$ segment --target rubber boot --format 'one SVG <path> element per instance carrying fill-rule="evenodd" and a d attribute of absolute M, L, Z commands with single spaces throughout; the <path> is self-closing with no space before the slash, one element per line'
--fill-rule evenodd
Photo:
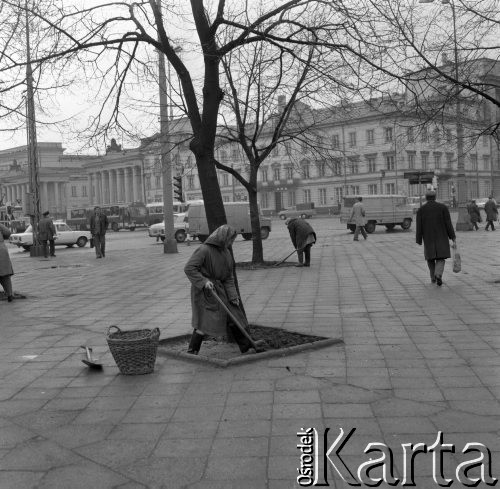
<path fill-rule="evenodd" d="M 203 335 L 200 334 L 195 331 L 194 331 L 191 337 L 187 352 L 188 353 L 197 355 L 199 352 L 203 339 Z"/>

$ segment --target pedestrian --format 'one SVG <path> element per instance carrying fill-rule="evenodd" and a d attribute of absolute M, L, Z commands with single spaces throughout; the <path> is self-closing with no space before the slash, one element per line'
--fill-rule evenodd
<path fill-rule="evenodd" d="M 492 231 L 495 231 L 494 223 L 498 218 L 498 211 L 496 201 L 494 200 L 492 195 L 490 195 L 488 200 L 485 204 L 484 208 L 486 215 L 486 220 L 487 222 L 485 227 L 485 231 L 488 231 L 490 226 Z"/>
<path fill-rule="evenodd" d="M 237 235 L 236 230 L 228 225 L 222 225 L 213 232 L 194 252 L 184 267 L 184 271 L 191 283 L 192 328 L 193 332 L 188 348 L 188 353 L 198 354 L 205 335 L 214 337 L 226 335 L 228 326 L 242 353 L 247 352 L 251 347 L 250 342 L 232 321 L 226 312 L 213 296 L 211 292 L 214 291 L 222 300 L 231 312 L 246 325 L 246 319 L 239 306 L 239 299 L 235 284 L 233 272 L 233 260 L 229 249 L 232 245 Z"/>
<path fill-rule="evenodd" d="M 105 257 L 105 237 L 108 226 L 108 220 L 107 216 L 103 214 L 101 208 L 97 205 L 94 209 L 94 213 L 90 219 L 90 230 L 94 244 L 97 259 Z"/>
<path fill-rule="evenodd" d="M 290 218 L 285 221 L 290 235 L 291 240 L 297 252 L 299 263 L 295 266 L 300 267 L 310 267 L 310 254 L 312 245 L 317 241 L 316 234 L 310 224 L 301 218 Z M 304 255 L 305 257 L 305 263 L 304 260 Z"/>
<path fill-rule="evenodd" d="M 360 195 L 357 202 L 353 205 L 351 215 L 349 220 L 350 222 L 354 221 L 355 225 L 356 225 L 354 233 L 353 241 L 358 241 L 359 232 L 361 232 L 365 240 L 367 239 L 367 233 L 365 229 L 365 210 L 362 202 L 363 198 Z"/>
<path fill-rule="evenodd" d="M 42 215 L 43 215 L 38 224 L 38 236 L 42 244 L 45 258 L 48 258 L 47 242 L 50 246 L 50 256 L 55 258 L 55 240 L 56 230 L 52 219 L 49 215 L 49 211 L 45 211 Z"/>
<path fill-rule="evenodd" d="M 445 263 L 445 260 L 450 257 L 450 247 L 449 240 L 453 240 L 453 247 L 456 248 L 456 237 L 448 208 L 444 204 L 436 202 L 436 192 L 431 190 L 426 192 L 425 196 L 427 202 L 417 212 L 416 239 L 417 244 L 422 245 L 422 240 L 424 243 L 424 254 L 430 272 L 431 282 L 441 286 Z"/>
<path fill-rule="evenodd" d="M 5 244 L 4 240 L 9 238 L 11 231 L 7 227 L 0 223 L 0 283 L 4 290 L 7 297 L 8 302 L 12 302 L 13 298 L 13 293 L 11 277 L 14 274 L 12 264 L 9 255 L 8 250 Z"/>
<path fill-rule="evenodd" d="M 470 203 L 467 207 L 471 222 L 476 232 L 479 228 L 477 223 L 482 221 L 481 215 L 480 214 L 480 210 L 476 203 L 476 202 L 473 198 Z"/>

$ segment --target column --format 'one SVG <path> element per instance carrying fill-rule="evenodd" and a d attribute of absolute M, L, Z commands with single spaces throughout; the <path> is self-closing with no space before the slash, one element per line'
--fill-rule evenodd
<path fill-rule="evenodd" d="M 92 183 L 93 179 L 92 174 L 88 174 L 87 181 L 87 195 L 89 200 L 89 204 L 92 205 L 93 205 Z"/>
<path fill-rule="evenodd" d="M 139 196 L 138 187 L 138 185 L 136 173 L 136 165 L 131 168 L 132 189 L 132 197 L 133 201 L 139 201 L 141 200 Z"/>
<path fill-rule="evenodd" d="M 131 168 L 128 167 L 124 168 L 124 201 L 128 203 L 135 200 L 134 199 L 130 194 L 130 180 L 129 175 L 130 169 Z"/>
<path fill-rule="evenodd" d="M 11 186 L 7 186 L 6 188 L 7 192 L 7 201 L 12 202 L 12 190 Z"/>
<path fill-rule="evenodd" d="M 116 171 L 114 170 L 110 170 L 106 173 L 108 173 L 109 189 L 109 198 L 108 203 L 112 203 L 116 202 Z"/>
<path fill-rule="evenodd" d="M 61 202 L 60 201 L 60 197 L 59 182 L 54 182 L 54 186 L 55 206 L 57 212 L 58 212 L 62 210 Z"/>
<path fill-rule="evenodd" d="M 99 205 L 103 203 L 102 196 L 102 181 L 103 175 L 102 177 L 102 172 L 96 172 L 96 204 L 100 204 Z"/>
<path fill-rule="evenodd" d="M 138 186 L 137 191 L 138 189 L 138 198 L 137 200 L 141 201 L 145 201 L 146 197 L 143 193 L 144 186 L 143 179 L 144 177 L 141 170 L 141 167 L 136 167 L 138 179 L 137 180 Z"/>

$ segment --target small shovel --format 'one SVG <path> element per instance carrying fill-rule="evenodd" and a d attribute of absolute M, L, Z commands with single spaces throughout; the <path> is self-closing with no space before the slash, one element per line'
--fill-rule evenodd
<path fill-rule="evenodd" d="M 247 331 L 218 295 L 216 294 L 215 290 L 211 290 L 212 294 L 233 321 L 242 333 L 249 341 L 252 346 L 257 352 L 261 352 L 266 351 L 262 344 L 259 345 L 260 341 L 258 343 L 254 341 L 252 337 L 249 335 Z"/>
<path fill-rule="evenodd" d="M 97 370 L 102 370 L 103 367 L 101 363 L 97 363 L 99 362 L 92 356 L 92 349 L 91 347 L 83 346 L 82 344 L 81 349 L 82 347 L 85 351 L 86 358 L 82 359 L 82 362 L 88 366 L 89 368 Z"/>

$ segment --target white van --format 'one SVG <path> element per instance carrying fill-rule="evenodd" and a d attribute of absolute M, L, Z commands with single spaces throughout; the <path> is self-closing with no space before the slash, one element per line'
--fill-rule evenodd
<path fill-rule="evenodd" d="M 399 195 L 355 195 L 353 196 L 344 197 L 340 215 L 340 223 L 346 223 L 347 227 L 351 232 L 355 232 L 355 225 L 350 219 L 353 205 L 358 201 L 358 197 L 362 197 L 362 201 L 365 211 L 365 228 L 368 233 L 373 233 L 377 225 L 384 225 L 388 230 L 392 230 L 396 225 L 400 225 L 402 229 L 407 230 L 411 227 L 414 215 L 413 208 L 408 203 L 407 197 Z"/>
<path fill-rule="evenodd" d="M 224 202 L 225 211 L 228 224 L 235 228 L 240 235 L 246 240 L 252 239 L 252 233 L 250 217 L 250 208 L 248 202 Z M 188 212 L 188 221 L 189 233 L 192 237 L 196 237 L 203 243 L 209 234 L 208 224 L 206 219 L 205 206 L 201 203 L 191 203 Z M 267 239 L 271 230 L 271 219 L 267 217 L 260 215 L 261 235 L 261 239 Z"/>

